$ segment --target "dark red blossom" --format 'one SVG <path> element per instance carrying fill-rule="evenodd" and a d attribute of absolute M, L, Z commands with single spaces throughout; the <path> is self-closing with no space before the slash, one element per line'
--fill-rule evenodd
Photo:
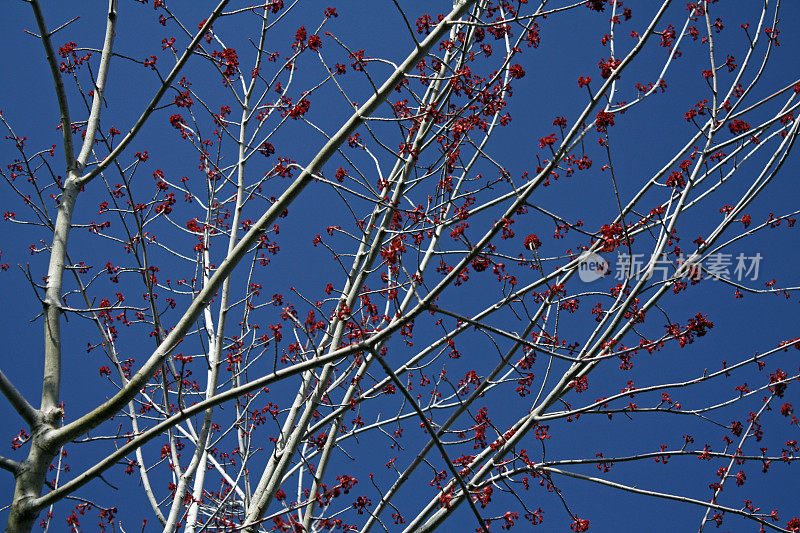
<path fill-rule="evenodd" d="M 532 250 L 536 250 L 541 246 L 541 242 L 539 238 L 534 234 L 530 234 L 525 237 L 524 244 L 525 248 Z"/>
<path fill-rule="evenodd" d="M 539 146 L 540 148 L 544 148 L 546 146 L 551 146 L 556 143 L 557 138 L 555 133 L 553 133 L 543 138 L 539 138 Z"/>
<path fill-rule="evenodd" d="M 612 113 L 604 111 L 600 111 L 597 116 L 595 126 L 598 132 L 606 132 L 608 127 L 615 125 L 615 115 Z"/>
<path fill-rule="evenodd" d="M 605 10 L 605 0 L 587 0 L 586 6 L 592 10 L 602 12 Z"/>
<path fill-rule="evenodd" d="M 485 255 L 480 255 L 474 259 L 473 259 L 472 263 L 473 269 L 477 272 L 481 272 L 485 270 L 490 266 L 491 262 Z"/>
<path fill-rule="evenodd" d="M 519 79 L 525 76 L 525 71 L 520 64 L 515 64 L 509 68 L 509 73 L 512 78 Z"/>
<path fill-rule="evenodd" d="M 308 38 L 308 46 L 311 50 L 318 51 L 322 46 L 322 39 L 316 33 Z"/>
<path fill-rule="evenodd" d="M 589 524 L 589 520 L 579 518 L 575 517 L 570 527 L 573 532 L 580 533 L 588 531 L 590 527 Z"/>
<path fill-rule="evenodd" d="M 272 144 L 268 142 L 263 142 L 260 146 L 258 150 L 260 154 L 265 155 L 263 156 L 268 157 L 271 155 L 275 153 L 275 148 Z"/>
<path fill-rule="evenodd" d="M 296 32 L 294 41 L 291 48 L 296 48 L 298 47 L 302 49 L 305 45 L 305 41 L 307 36 L 307 32 L 305 26 L 301 26 Z"/>
<path fill-rule="evenodd" d="M 677 189 L 681 189 L 685 186 L 686 182 L 682 174 L 677 171 L 673 171 L 668 177 L 666 181 L 666 185 Z"/>
<path fill-rule="evenodd" d="M 234 76 L 239 65 L 239 59 L 236 50 L 232 48 L 226 48 L 221 51 L 216 51 L 212 52 L 212 56 L 218 59 L 220 67 L 224 67 L 223 76 L 228 77 L 232 77 Z"/>
<path fill-rule="evenodd" d="M 622 60 L 618 59 L 611 58 L 607 59 L 602 58 L 598 63 L 598 68 L 600 69 L 602 78 L 605 79 L 609 78 L 614 70 L 621 64 Z"/>
<path fill-rule="evenodd" d="M 728 123 L 728 127 L 731 133 L 735 135 L 743 133 L 748 131 L 752 128 L 748 123 L 740 119 L 735 119 Z"/>
<path fill-rule="evenodd" d="M 310 107 L 310 102 L 305 98 L 301 100 L 289 111 L 288 116 L 296 120 L 297 119 L 309 111 Z"/>

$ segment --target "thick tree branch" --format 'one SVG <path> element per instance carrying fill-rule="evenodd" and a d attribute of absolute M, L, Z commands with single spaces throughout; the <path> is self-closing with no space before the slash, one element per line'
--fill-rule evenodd
<path fill-rule="evenodd" d="M 0 456 L 0 469 L 6 470 L 10 472 L 15 475 L 18 473 L 21 467 L 20 463 L 11 459 L 4 457 Z"/>
<path fill-rule="evenodd" d="M 113 54 L 113 47 L 117 23 L 117 0 L 109 0 L 106 29 L 100 64 L 94 88 L 91 112 L 86 127 L 86 132 L 80 154 L 78 155 L 77 162 L 80 168 L 83 169 L 93 149 L 98 128 L 108 74 L 110 61 Z"/>
<path fill-rule="evenodd" d="M 23 531 L 30 530 L 38 513 L 30 503 L 41 494 L 50 463 L 57 453 L 59 446 L 53 445 L 50 436 L 52 429 L 57 426 L 63 414 L 60 404 L 60 388 L 62 376 L 62 340 L 60 326 L 62 309 L 63 277 L 66 265 L 68 239 L 77 196 L 81 188 L 76 181 L 83 163 L 75 160 L 71 126 L 66 96 L 42 13 L 38 1 L 31 2 L 54 79 L 61 116 L 67 172 L 67 176 L 58 203 L 58 214 L 53 230 L 43 306 L 44 324 L 44 357 L 41 393 L 41 407 L 35 418 L 31 416 L 32 441 L 28 455 L 16 478 L 15 489 L 8 520 L 7 531 Z M 96 92 L 94 96 L 94 107 L 83 149 L 82 157 L 87 158 L 91 152 L 102 102 L 102 90 L 105 84 L 112 50 L 114 31 L 116 23 L 116 0 L 109 0 L 106 34 Z"/>
<path fill-rule="evenodd" d="M 38 411 L 31 405 L 11 382 L 4 373 L 0 369 L 0 390 L 21 417 L 25 420 L 29 427 L 33 427 L 38 422 Z"/>

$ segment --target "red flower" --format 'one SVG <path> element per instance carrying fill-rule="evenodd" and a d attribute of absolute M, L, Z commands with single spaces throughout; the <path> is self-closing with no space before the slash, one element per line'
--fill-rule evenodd
<path fill-rule="evenodd" d="M 288 114 L 291 118 L 296 119 L 305 114 L 310 108 L 310 102 L 304 98 L 298 102 L 298 104 L 291 109 Z"/>
<path fill-rule="evenodd" d="M 598 132 L 603 132 L 607 131 L 607 127 L 615 125 L 615 117 L 613 113 L 608 112 L 604 111 L 600 111 L 597 116 L 596 121 L 596 128 Z"/>
<path fill-rule="evenodd" d="M 265 142 L 259 147 L 258 152 L 267 157 L 275 153 L 275 149 L 273 145 L 269 142 Z"/>
<path fill-rule="evenodd" d="M 235 49 L 231 48 L 227 48 L 220 52 L 216 51 L 212 52 L 212 57 L 218 58 L 221 66 L 226 68 L 223 72 L 223 76 L 228 77 L 234 76 L 239 65 L 238 55 Z"/>
<path fill-rule="evenodd" d="M 604 11 L 605 7 L 604 2 L 604 0 L 588 0 L 586 4 L 586 6 L 593 10 L 600 12 Z"/>
<path fill-rule="evenodd" d="M 673 171 L 667 178 L 666 183 L 668 186 L 678 188 L 676 189 L 681 189 L 685 186 L 686 182 L 681 173 L 677 171 Z"/>
<path fill-rule="evenodd" d="M 555 133 L 551 134 L 546 137 L 539 139 L 539 144 L 540 148 L 544 148 L 546 146 L 552 146 L 555 142 L 557 139 Z"/>
<path fill-rule="evenodd" d="M 318 34 L 314 34 L 309 37 L 308 42 L 308 46 L 310 49 L 315 51 L 322 47 L 322 41 Z"/>
<path fill-rule="evenodd" d="M 183 117 L 179 114 L 174 114 L 170 117 L 169 121 L 172 126 L 178 129 L 180 125 L 184 123 L 184 121 Z"/>
<path fill-rule="evenodd" d="M 302 48 L 305 40 L 307 36 L 307 32 L 306 31 L 305 26 L 301 26 L 296 32 L 295 36 L 295 40 L 291 47 L 294 48 L 299 46 Z"/>
<path fill-rule="evenodd" d="M 476 272 L 481 272 L 485 270 L 490 265 L 490 261 L 485 255 L 480 255 L 474 259 L 473 258 L 472 265 Z"/>
<path fill-rule="evenodd" d="M 570 529 L 575 532 L 578 533 L 584 532 L 589 530 L 589 520 L 585 519 L 575 518 L 570 526 Z"/>
<path fill-rule="evenodd" d="M 528 249 L 533 251 L 537 249 L 541 246 L 541 242 L 539 238 L 534 234 L 529 234 L 524 241 L 524 246 Z"/>
<path fill-rule="evenodd" d="M 598 63 L 598 67 L 601 71 L 601 78 L 605 79 L 609 78 L 614 70 L 621 64 L 622 60 L 618 59 L 610 58 L 606 60 L 603 57 Z"/>
<path fill-rule="evenodd" d="M 733 119 L 728 125 L 730 132 L 735 135 L 736 134 L 743 133 L 750 130 L 751 126 L 746 122 L 742 120 L 738 119 Z"/>

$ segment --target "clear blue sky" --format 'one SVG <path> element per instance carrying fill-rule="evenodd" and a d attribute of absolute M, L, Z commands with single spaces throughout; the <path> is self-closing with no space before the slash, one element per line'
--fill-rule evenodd
<path fill-rule="evenodd" d="M 788 298 L 771 295 L 733 299 L 732 288 L 708 281 L 668 300 L 670 316 L 680 324 L 701 311 L 716 325 L 709 334 L 683 350 L 673 344 L 654 356 L 640 355 L 630 375 L 613 369 L 591 377 L 592 388 L 582 397 L 572 397 L 576 405 L 618 392 L 629 378 L 640 386 L 694 376 L 775 346 L 776 341 L 800 336 L 797 293 Z M 541 21 L 541 47 L 526 50 L 519 60 L 528 73 L 517 84 L 509 105 L 513 126 L 499 132 L 491 145 L 492 157 L 502 162 L 513 176 L 535 171 L 539 139 L 557 130 L 551 123 L 557 114 L 573 119 L 585 103 L 585 91 L 575 84 L 581 74 L 599 80 L 597 61 L 610 55 L 600 42 L 608 17 L 582 8 L 567 17 Z M 612 132 L 616 173 L 623 202 L 694 133 L 682 116 L 700 98 L 705 48 L 688 42 L 667 79 L 670 88 L 618 118 Z M 0 65 L 0 110 L 32 151 L 60 144 L 56 101 L 40 42 L 22 30 L 36 31 L 30 7 L 22 1 L 6 2 L 0 22 L 0 43 L 8 56 Z M 9 271 L 0 272 L 0 307 L 4 312 L 5 349 L 0 352 L 0 366 L 31 401 L 39 399 L 42 361 L 40 307 L 18 264 L 38 280 L 46 273 L 46 254 L 30 254 L 29 247 L 49 238 L 39 228 L 5 222 L 0 233 L 0 263 L 10 263 Z M 696 448 L 708 442 L 715 451 L 723 449 L 722 436 L 731 432 L 690 417 L 614 416 L 586 415 L 578 422 L 553 424 L 547 458 L 593 457 L 599 450 L 609 456 L 680 447 L 682 434 L 694 434 Z M 289 294 L 290 285 L 317 296 L 335 270 L 323 250 L 313 248 L 310 240 L 342 217 L 341 205 L 334 206 L 328 189 L 312 186 L 281 221 L 281 254 L 275 257 L 264 283 L 264 292 Z M 637 496 L 575 480 L 556 478 L 571 511 L 591 521 L 591 532 L 696 530 L 703 512 L 700 508 Z M 334 4 L 340 15 L 325 27 L 357 50 L 365 47 L 369 56 L 399 61 L 412 49 L 408 31 L 390 0 L 363 2 L 345 0 Z M 595 231 L 617 211 L 607 175 L 596 165 L 579 178 L 562 180 L 536 194 L 539 205 L 584 222 L 586 231 Z M 720 463 L 687 458 L 674 458 L 667 464 L 617 464 L 606 479 L 635 483 L 639 487 L 706 499 Z M 63 393 L 69 417 L 82 412 L 112 392 L 96 370 L 100 363 L 85 351 L 87 342 L 96 342 L 91 329 L 76 319 L 64 324 L 66 370 Z M 780 508 L 780 525 L 799 513 L 796 467 L 776 463 L 765 477 L 757 465 L 747 465 L 747 482 L 741 489 L 729 480 L 719 501 L 737 508 L 747 496 L 764 509 Z M 138 151 L 148 150 L 151 158 L 139 179 L 146 180 L 157 167 L 175 178 L 196 172 L 196 154 L 180 144 L 168 122 L 172 108 L 159 111 L 120 160 L 125 167 Z M 102 127 L 127 131 L 154 90 L 157 80 L 142 66 L 113 61 Z M 734 252 L 764 256 L 756 289 L 775 277 L 781 286 L 798 286 L 798 235 L 784 226 L 744 240 Z M 799 79 L 800 3 L 783 1 L 779 41 L 751 102 Z M 161 51 L 160 40 L 176 30 L 158 25 L 152 6 L 121 0 L 117 50 L 140 59 L 154 54 L 166 65 L 168 59 Z M 79 14 L 81 18 L 53 38 L 57 47 L 71 40 L 91 49 L 102 46 L 105 2 L 42 2 L 51 29 Z M 114 471 L 107 478 L 121 489 L 116 492 L 96 481 L 79 493 L 108 506 L 119 506 L 127 531 L 137 531 L 141 516 L 149 519 L 148 531 L 156 530 L 135 478 Z M 407 463 L 423 442 L 414 422 L 408 424 L 405 452 L 392 451 L 384 439 L 380 445 L 353 447 L 360 460 L 353 465 L 344 461 L 329 472 L 356 471 L 364 493 L 371 492 L 367 473 L 385 474 L 383 463 L 398 454 Z M 762 373 L 750 369 L 697 393 L 675 393 L 688 409 L 730 396 L 738 383 L 762 384 L 765 376 L 777 368 L 796 373 L 800 351 L 777 354 Z M 770 188 L 748 210 L 756 222 L 800 208 L 796 153 Z M 719 37 L 719 55 L 744 56 L 740 25 L 751 20 L 760 3 L 752 0 L 725 0 L 715 5 L 726 27 Z M 325 141 L 322 137 L 291 123 L 276 143 L 279 153 L 304 164 Z M 521 494 L 529 506 L 546 510 L 542 531 L 567 531 L 570 521 L 558 498 L 537 486 Z M 748 442 L 748 454 L 765 445 L 770 455 L 779 455 L 784 440 L 800 436 L 775 409 L 764 416 L 765 442 Z M 298 25 L 316 26 L 326 4 L 310 2 L 282 21 L 274 48 L 285 52 Z M 667 55 L 664 48 L 650 48 L 622 78 L 623 96 L 631 97 L 635 81 L 651 81 Z M 331 131 L 350 114 L 333 92 L 314 101 L 308 117 Z M 96 265 L 125 260 L 120 249 L 95 248 L 97 242 L 83 229 L 70 244 L 75 256 L 87 257 Z M 489 284 L 477 278 L 442 301 L 472 316 Z M 521 219 L 516 234 L 538 233 L 548 254 L 555 255 L 586 240 L 551 240 L 552 227 Z M 222 102 L 218 76 L 192 62 L 186 70 L 196 89 L 207 84 L 215 108 Z M 450 0 L 434 2 L 400 1 L 412 24 L 420 14 L 447 12 Z M 712 208 L 684 221 L 684 246 L 711 227 Z M 627 0 L 635 15 L 622 29 L 643 31 L 656 2 Z M 98 220 L 95 205 L 108 195 L 92 189 L 82 197 L 78 224 Z M 519 414 L 497 396 L 486 400 L 498 426 L 514 421 Z M 0 412 L 6 443 L 17 434 L 23 422 L 1 401 Z M 470 354 L 469 364 L 486 370 L 495 364 L 481 359 L 489 343 L 477 341 L 459 349 Z M 761 397 L 714 417 L 723 425 L 759 409 Z M 426 470 L 418 479 L 420 491 L 408 493 L 406 502 L 424 504 L 434 493 Z M 189 7 L 172 2 L 187 21 L 200 21 L 212 2 L 194 2 Z M 475 526 L 466 505 L 441 531 L 472 530 Z M 242 50 L 247 50 L 247 34 L 221 22 L 218 29 Z M 140 362 L 150 354 L 153 339 L 142 338 L 125 349 Z M 7 186 L 0 195 L 0 211 L 25 212 Z M 728 515 L 720 531 L 756 531 L 754 524 Z M 0 472 L 0 505 L 10 500 L 14 484 L 9 473 Z M 80 98 L 68 80 L 74 122 L 85 119 Z M 0 165 L 17 158 L 13 142 L 0 142 Z M 685 2 L 676 2 L 662 24 L 682 22 Z M 97 456 L 76 451 L 69 458 L 75 472 Z M 297 87 L 320 78 L 314 65 L 298 73 Z M 500 496 L 486 516 L 502 514 L 514 500 Z M 61 504 L 51 531 L 66 531 L 63 517 L 70 504 Z M 462 360 L 447 367 L 455 382 L 468 367 Z M 708 201 L 720 207 L 736 198 L 724 192 Z M 586 139 L 597 161 L 603 161 L 593 132 Z M 593 322 L 566 330 L 582 340 Z M 796 383 L 781 402 L 792 401 L 800 408 Z M 365 83 L 352 96 L 362 102 L 370 95 Z M 63 176 L 63 158 L 54 158 L 55 173 Z M 574 469 L 594 476 L 599 471 L 590 465 Z M 325 51 L 333 56 L 334 42 L 325 40 Z M 591 290 L 577 280 L 570 290 Z M 531 399 L 510 398 L 515 408 Z M 474 224 L 491 224 L 494 212 Z M 5 447 L 0 454 L 23 458 Z M 420 344 L 434 330 L 421 331 Z M 521 518 L 516 531 L 530 528 Z M 273 184 L 273 194 L 280 194 L 282 184 Z M 84 530 L 94 528 L 93 513 Z M 410 505 L 403 512 L 410 515 L 417 506 Z M 341 160 L 325 168 L 332 173 Z M 540 452 L 530 438 L 527 447 Z M 587 321 L 589 306 L 580 308 Z"/>

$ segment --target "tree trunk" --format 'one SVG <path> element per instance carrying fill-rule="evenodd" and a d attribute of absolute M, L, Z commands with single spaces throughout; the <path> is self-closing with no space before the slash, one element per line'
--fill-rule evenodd
<path fill-rule="evenodd" d="M 49 436 L 63 413 L 59 408 L 51 412 L 50 420 L 42 421 L 34 431 L 30 443 L 30 450 L 27 458 L 20 463 L 20 467 L 15 477 L 15 489 L 8 519 L 5 530 L 6 533 L 25 533 L 30 532 L 35 524 L 40 509 L 31 506 L 32 502 L 41 495 L 49 467 L 58 452 L 58 448 L 53 445 Z"/>

